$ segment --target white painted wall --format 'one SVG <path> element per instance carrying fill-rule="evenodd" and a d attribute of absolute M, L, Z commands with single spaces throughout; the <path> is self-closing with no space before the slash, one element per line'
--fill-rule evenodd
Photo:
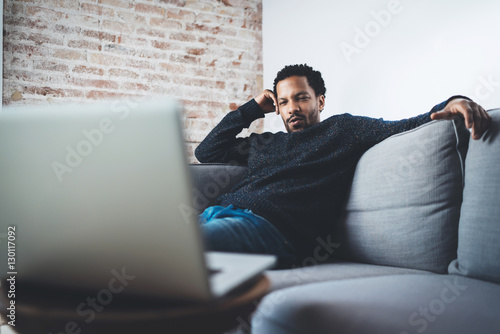
<path fill-rule="evenodd" d="M 325 80 L 327 89 L 327 102 L 322 118 L 345 112 L 388 119 L 400 119 L 426 112 L 434 105 L 456 94 L 466 95 L 476 100 L 486 108 L 500 107 L 500 1 L 496 0 L 356 0 L 352 1 L 328 0 L 263 0 L 263 26 L 264 86 L 271 89 L 275 75 L 285 64 L 306 63 L 321 71 Z M 264 128 L 272 131 L 285 130 L 279 116 L 267 115 Z"/>

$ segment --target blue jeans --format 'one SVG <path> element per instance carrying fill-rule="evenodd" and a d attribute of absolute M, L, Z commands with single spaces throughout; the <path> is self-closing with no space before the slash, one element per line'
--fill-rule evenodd
<path fill-rule="evenodd" d="M 278 263 L 277 268 L 282 268 L 291 266 L 295 261 L 296 257 L 294 248 L 281 232 L 273 225 L 264 218 L 257 215 L 251 211 L 246 209 L 241 209 L 231 205 L 227 207 L 217 206 L 208 207 L 199 217 L 199 220 L 205 244 L 207 250 L 216 251 L 267 254 L 272 254 L 278 256 Z"/>

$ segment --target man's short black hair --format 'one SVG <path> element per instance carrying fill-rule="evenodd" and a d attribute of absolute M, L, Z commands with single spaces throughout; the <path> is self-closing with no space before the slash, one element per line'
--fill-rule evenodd
<path fill-rule="evenodd" d="M 315 70 L 311 67 L 306 64 L 298 64 L 294 65 L 288 65 L 278 72 L 276 77 L 274 81 L 274 85 L 273 90 L 275 95 L 277 95 L 276 87 L 279 82 L 293 76 L 303 76 L 307 78 L 308 83 L 315 92 L 316 96 L 325 95 L 326 91 L 325 84 L 320 72 Z"/>

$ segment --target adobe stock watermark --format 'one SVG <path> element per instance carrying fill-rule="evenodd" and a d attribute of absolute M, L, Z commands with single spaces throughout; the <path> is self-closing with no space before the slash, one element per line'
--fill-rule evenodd
<path fill-rule="evenodd" d="M 117 126 L 116 121 L 109 117 L 104 117 L 96 123 L 94 128 L 81 130 L 81 138 L 75 145 L 65 145 L 65 158 L 62 160 L 54 160 L 51 164 L 52 169 L 59 182 L 62 183 L 66 174 L 70 174 L 83 163 L 86 157 L 90 156 L 105 140 L 106 136 L 114 132 Z M 116 101 L 110 106 L 114 116 L 115 114 L 120 122 L 128 118 L 131 110 L 137 108 L 141 102 L 146 98 L 144 97 L 128 97 L 120 101 Z"/>
<path fill-rule="evenodd" d="M 353 56 L 359 54 L 370 45 L 372 41 L 380 35 L 384 29 L 388 27 L 392 21 L 394 16 L 398 15 L 403 11 L 403 7 L 399 0 L 389 0 L 385 9 L 381 9 L 377 11 L 373 10 L 369 13 L 372 19 L 365 23 L 362 27 L 358 26 L 355 26 L 354 31 L 354 36 L 352 42 L 349 43 L 344 41 L 340 43 L 339 47 L 347 63 L 351 63 Z"/>
<path fill-rule="evenodd" d="M 409 315 L 408 320 L 409 325 L 414 328 L 416 333 L 424 333 L 430 324 L 438 320 L 439 316 L 445 312 L 448 306 L 457 300 L 467 288 L 467 285 L 460 284 L 458 281 L 459 277 L 456 277 L 452 283 L 447 277 L 443 282 L 444 286 L 438 296 L 430 301 L 427 305 L 419 307 L 417 310 Z M 411 334 L 407 331 L 402 331 L 398 334 Z"/>
<path fill-rule="evenodd" d="M 388 191 L 393 192 L 397 191 L 405 181 L 412 177 L 416 177 L 415 173 L 421 169 L 421 167 L 424 163 L 429 150 L 428 148 L 435 144 L 436 137 L 428 136 L 424 138 L 420 138 L 418 141 L 414 141 L 414 146 L 410 153 L 401 155 L 397 157 L 397 161 L 393 162 L 397 168 L 388 171 L 384 171 L 382 175 L 385 181 L 385 187 Z"/>
<path fill-rule="evenodd" d="M 476 86 L 474 90 L 474 95 L 470 97 L 475 101 L 478 102 L 486 100 L 492 96 L 498 88 L 496 88 L 500 86 L 500 82 L 494 80 L 492 73 L 487 76 L 482 75 L 478 77 L 478 82 L 479 82 Z"/>
<path fill-rule="evenodd" d="M 294 285 L 289 289 L 294 289 L 302 284 L 310 281 L 314 273 L 309 270 L 310 266 L 324 263 L 331 259 L 336 250 L 341 246 L 339 243 L 332 242 L 332 236 L 329 235 L 324 238 L 319 237 L 316 239 L 317 245 L 314 249 L 311 256 L 302 259 L 301 265 L 294 265 L 291 269 L 286 271 L 286 275 L 281 279 L 284 281 Z M 248 319 L 245 319 L 241 316 L 237 318 L 238 326 L 238 333 L 250 334 L 253 328 L 261 326 L 266 315 L 272 312 L 274 308 L 286 302 L 286 298 L 281 290 L 277 290 L 266 296 L 266 299 L 262 303 L 258 300 L 253 301 L 256 311 L 250 315 Z"/>
<path fill-rule="evenodd" d="M 95 296 L 89 296 L 82 302 L 76 306 L 75 311 L 76 315 L 82 318 L 82 323 L 73 320 L 67 322 L 62 330 L 57 332 L 50 332 L 47 334 L 79 334 L 83 332 L 82 326 L 91 323 L 95 318 L 97 313 L 103 312 L 108 305 L 112 302 L 115 295 L 121 293 L 130 283 L 133 280 L 137 277 L 126 273 L 126 269 L 124 266 L 120 272 L 114 269 L 110 272 L 112 276 L 108 282 L 107 287 L 98 291 Z"/>

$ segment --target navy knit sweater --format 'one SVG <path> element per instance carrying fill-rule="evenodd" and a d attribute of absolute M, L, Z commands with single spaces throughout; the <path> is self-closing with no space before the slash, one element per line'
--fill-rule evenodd
<path fill-rule="evenodd" d="M 317 243 L 316 239 L 320 237 L 324 239 L 330 234 L 345 202 L 357 162 L 364 152 L 391 135 L 411 129 L 430 121 L 430 114 L 442 109 L 453 97 L 435 106 L 429 113 L 399 121 L 388 121 L 346 114 L 336 115 L 301 131 L 290 133 L 271 133 L 253 134 L 245 138 L 236 138 L 238 134 L 255 120 L 264 117 L 264 113 L 253 99 L 225 116 L 196 149 L 195 154 L 199 162 L 235 163 L 249 165 L 241 182 L 234 187 L 232 191 L 219 197 L 217 201 L 219 205 L 226 206 L 232 204 L 241 208 L 248 209 L 265 218 L 279 229 L 289 240 L 301 256 L 309 256 Z"/>

